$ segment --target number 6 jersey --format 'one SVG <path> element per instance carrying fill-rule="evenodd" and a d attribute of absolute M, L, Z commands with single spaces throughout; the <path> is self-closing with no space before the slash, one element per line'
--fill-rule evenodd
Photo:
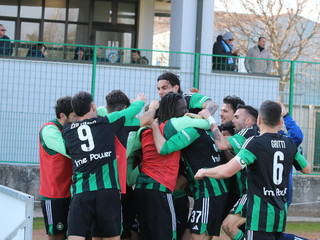
<path fill-rule="evenodd" d="M 264 133 L 263 135 L 251 137 L 245 143 L 240 151 L 237 155 L 238 159 L 243 166 L 247 165 L 248 190 L 247 217 L 246 228 L 253 231 L 274 232 L 283 232 L 285 228 L 287 209 L 287 205 L 285 197 L 287 191 L 289 172 L 293 164 L 297 170 L 304 169 L 308 164 L 304 157 L 298 152 L 296 146 L 291 139 L 277 133 Z"/>

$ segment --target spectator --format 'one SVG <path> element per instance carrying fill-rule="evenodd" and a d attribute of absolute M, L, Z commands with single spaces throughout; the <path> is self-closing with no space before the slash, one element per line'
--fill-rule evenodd
<path fill-rule="evenodd" d="M 74 51 L 74 55 L 73 60 L 77 60 L 81 61 L 84 60 L 84 52 L 85 52 L 83 48 L 81 47 L 76 47 Z"/>
<path fill-rule="evenodd" d="M 234 71 L 238 70 L 237 69 L 236 59 L 230 56 L 236 56 L 239 54 L 239 50 L 233 48 L 234 35 L 230 32 L 226 32 L 223 36 L 219 35 L 217 38 L 217 40 L 214 44 L 212 54 L 215 55 L 225 55 L 230 57 L 219 57 L 213 56 L 212 59 L 212 69 L 215 70 Z"/>
<path fill-rule="evenodd" d="M 11 56 L 13 51 L 12 49 L 12 45 L 10 41 L 2 41 L 3 39 L 10 40 L 10 38 L 9 37 L 5 35 L 6 30 L 4 26 L 5 25 L 0 24 L 0 55 L 4 55 Z"/>
<path fill-rule="evenodd" d="M 145 56 L 141 57 L 140 53 L 142 53 L 138 50 L 132 50 L 132 59 L 131 63 L 136 64 L 143 64 L 147 65 L 149 62 L 149 61 Z"/>
<path fill-rule="evenodd" d="M 46 54 L 46 46 L 44 44 L 40 43 L 36 45 L 34 45 L 29 49 L 27 54 L 26 57 L 44 58 L 45 58 Z"/>
<path fill-rule="evenodd" d="M 248 73 L 255 73 L 270 74 L 271 70 L 272 62 L 267 60 L 253 59 L 249 59 L 245 58 L 245 67 Z M 258 45 L 255 46 L 249 49 L 246 56 L 247 57 L 254 58 L 272 59 L 272 56 L 269 50 L 265 48 L 266 44 L 266 38 L 264 37 L 259 37 L 258 41 Z"/>
<path fill-rule="evenodd" d="M 87 49 L 85 52 L 85 54 L 84 59 L 87 60 L 92 61 L 93 59 L 94 53 L 93 48 L 89 48 L 91 49 Z M 102 55 L 102 48 L 100 47 L 98 48 L 97 49 L 97 62 L 106 62 L 106 59 L 100 55 Z"/>

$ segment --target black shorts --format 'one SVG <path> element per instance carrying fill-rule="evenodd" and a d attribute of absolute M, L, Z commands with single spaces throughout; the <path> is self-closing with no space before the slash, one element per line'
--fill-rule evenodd
<path fill-rule="evenodd" d="M 229 194 L 225 193 L 216 197 L 212 197 L 202 198 L 195 200 L 193 209 L 188 223 L 188 227 L 191 233 L 198 234 L 200 235 L 204 233 L 209 236 L 220 236 L 220 230 L 228 200 L 228 195 Z"/>
<path fill-rule="evenodd" d="M 121 200 L 123 219 L 123 231 L 121 235 L 121 239 L 126 238 L 130 238 L 131 236 L 131 226 L 134 224 L 135 220 L 136 212 L 134 198 L 132 187 L 127 186 L 126 190 L 126 194 L 121 194 Z"/>
<path fill-rule="evenodd" d="M 246 240 L 276 240 L 281 236 L 281 232 L 264 232 L 258 231 L 246 230 L 245 237 Z"/>
<path fill-rule="evenodd" d="M 190 206 L 189 201 L 189 199 L 187 195 L 182 196 L 177 198 L 174 198 L 174 205 L 176 217 L 177 235 L 177 240 L 183 239 L 182 238 L 182 237 L 186 228 L 187 228 L 189 211 Z"/>
<path fill-rule="evenodd" d="M 167 193 L 152 189 L 135 189 L 135 198 L 137 209 L 138 218 L 140 233 L 140 239 L 143 240 L 167 240 L 176 239 L 176 221 L 173 203 L 172 193 Z"/>
<path fill-rule="evenodd" d="M 247 201 L 247 194 L 244 194 L 234 205 L 232 209 L 230 210 L 229 214 L 238 214 L 242 217 L 246 218 L 246 212 L 247 206 L 246 208 L 247 204 L 246 205 Z"/>
<path fill-rule="evenodd" d="M 68 234 L 70 236 L 78 236 L 87 237 L 91 235 L 93 237 L 105 237 L 103 238 L 119 236 L 121 232 L 122 224 L 122 219 L 120 195 L 119 190 L 115 189 L 106 189 L 102 190 L 81 193 L 74 196 L 71 201 L 68 219 L 68 227 L 69 225 Z"/>
<path fill-rule="evenodd" d="M 50 235 L 66 234 L 68 226 L 67 225 L 67 220 L 70 202 L 70 198 L 64 198 L 62 199 L 41 200 L 41 206 L 44 217 L 44 220 L 47 234 Z"/>

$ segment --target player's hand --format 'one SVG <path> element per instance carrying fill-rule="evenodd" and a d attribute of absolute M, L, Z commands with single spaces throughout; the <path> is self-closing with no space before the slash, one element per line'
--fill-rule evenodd
<path fill-rule="evenodd" d="M 191 88 L 190 91 L 190 93 L 199 93 L 199 90 L 196 88 Z"/>
<path fill-rule="evenodd" d="M 155 111 L 159 108 L 159 100 L 153 100 L 149 105 L 149 106 L 148 110 Z"/>
<path fill-rule="evenodd" d="M 203 116 L 197 114 L 191 113 L 186 113 L 185 116 L 188 116 L 195 119 L 203 119 Z"/>
<path fill-rule="evenodd" d="M 208 119 L 210 116 L 211 118 L 211 116 L 210 112 L 206 109 L 203 110 L 198 113 L 198 114 L 202 116 L 204 117 L 202 118 Z"/>
<path fill-rule="evenodd" d="M 281 106 L 281 112 L 282 110 L 281 114 L 281 117 L 285 116 L 288 112 L 288 111 L 282 102 L 278 101 L 277 103 Z"/>
<path fill-rule="evenodd" d="M 137 97 L 135 97 L 137 98 L 132 101 L 134 102 L 139 100 L 143 100 L 141 101 L 146 102 L 147 101 L 147 97 L 142 93 L 139 93 Z"/>
<path fill-rule="evenodd" d="M 203 178 L 204 176 L 205 178 L 205 171 L 207 170 L 202 168 L 198 170 L 194 177 L 195 177 L 196 180 L 199 180 Z"/>
<path fill-rule="evenodd" d="M 159 128 L 159 125 L 157 117 L 156 119 L 154 119 L 150 125 L 150 126 L 152 129 L 157 128 Z"/>

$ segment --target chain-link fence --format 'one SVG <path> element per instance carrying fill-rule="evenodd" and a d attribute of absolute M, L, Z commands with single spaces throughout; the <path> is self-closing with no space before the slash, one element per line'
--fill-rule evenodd
<path fill-rule="evenodd" d="M 1 92 L 2 102 L 0 109 L 1 156 L 0 162 L 38 164 L 39 160 L 38 151 L 38 132 L 43 123 L 54 118 L 54 107 L 56 99 L 62 96 L 73 95 L 80 91 L 87 91 L 93 94 L 97 106 L 105 105 L 105 95 L 114 89 L 122 89 L 131 99 L 141 92 L 145 93 L 150 101 L 158 98 L 156 86 L 156 79 L 164 71 L 171 71 L 180 76 L 182 88 L 186 94 L 192 86 L 198 88 L 201 93 L 210 97 L 220 105 L 225 95 L 236 95 L 240 97 L 248 104 L 257 108 L 265 100 L 282 100 L 290 110 L 292 115 L 304 132 L 303 153 L 316 171 L 320 171 L 320 145 L 317 141 L 320 137 L 320 106 L 317 73 L 319 69 L 319 63 L 237 57 L 207 55 L 203 54 L 116 48 L 97 46 L 34 42 L 12 41 L 10 45 L 6 44 L 9 50 L 1 52 L 0 65 Z M 253 60 L 257 66 L 267 66 L 265 70 L 247 69 Z M 218 112 L 214 118 L 219 119 Z"/>

